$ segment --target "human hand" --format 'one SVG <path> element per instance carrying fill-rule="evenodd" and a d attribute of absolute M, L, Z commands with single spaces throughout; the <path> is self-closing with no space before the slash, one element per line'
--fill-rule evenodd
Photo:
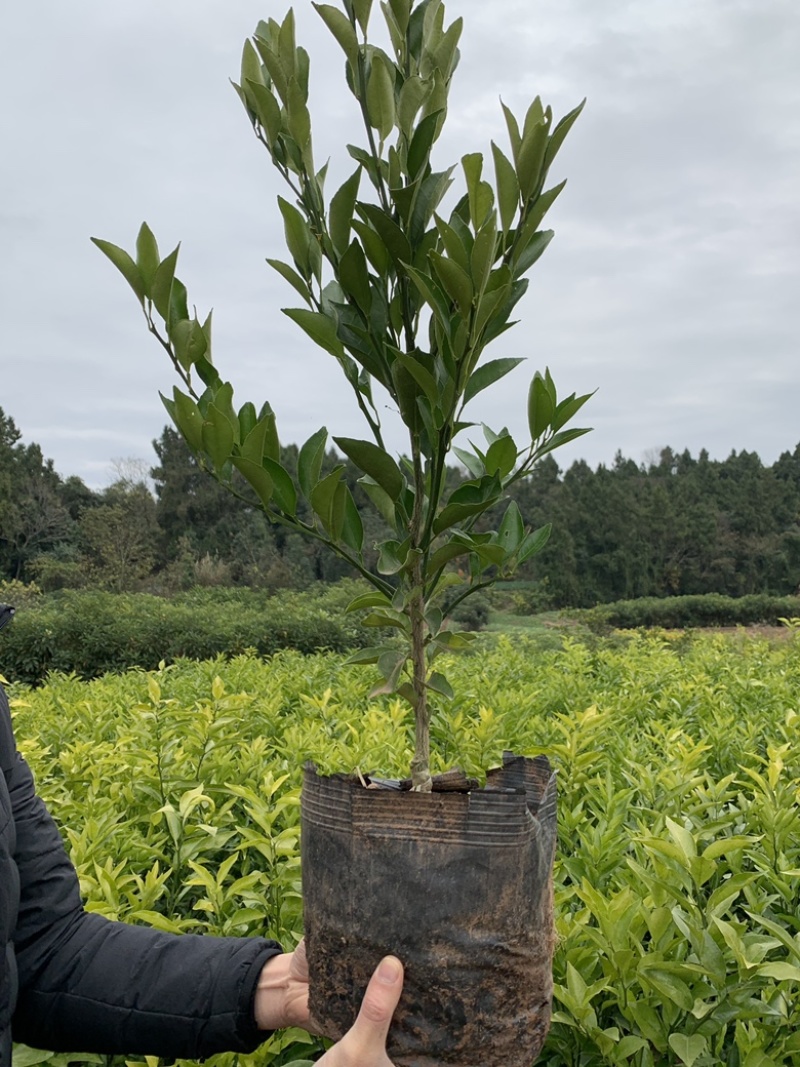
<path fill-rule="evenodd" d="M 341 1040 L 326 1052 L 317 1063 L 326 1067 L 394 1067 L 386 1054 L 386 1040 L 393 1014 L 400 998 L 403 982 L 403 966 L 397 958 L 390 956 L 382 960 L 369 982 L 358 1016 L 354 1024 Z"/>
<path fill-rule="evenodd" d="M 304 942 L 302 939 L 294 952 L 281 954 L 270 959 L 262 969 L 257 986 L 254 1009 L 257 1026 L 264 1030 L 274 1030 L 295 1026 L 310 1030 L 308 1003 L 308 968 Z"/>

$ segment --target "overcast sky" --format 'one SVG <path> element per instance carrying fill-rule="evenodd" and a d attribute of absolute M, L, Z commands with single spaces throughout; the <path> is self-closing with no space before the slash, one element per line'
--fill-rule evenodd
<path fill-rule="evenodd" d="M 534 269 L 517 327 L 498 342 L 491 355 L 524 355 L 529 361 L 472 406 L 473 415 L 525 437 L 525 397 L 532 372 L 549 365 L 561 393 L 599 391 L 585 411 L 594 432 L 557 454 L 562 468 L 577 458 L 609 463 L 618 449 L 639 462 L 665 445 L 723 458 L 733 449 L 756 450 L 767 464 L 800 441 L 800 17 L 796 0 L 448 0 L 448 20 L 463 14 L 462 61 L 454 79 L 448 123 L 434 162 L 446 165 L 494 140 L 507 147 L 499 97 L 520 114 L 538 92 L 559 117 L 586 96 L 589 101 L 550 175 L 569 183 L 549 218 L 557 237 Z M 175 384 L 167 359 L 147 335 L 137 303 L 121 277 L 88 241 L 95 234 L 132 250 L 140 222 L 146 218 L 165 252 L 182 240 L 180 274 L 200 312 L 215 308 L 215 363 L 235 387 L 237 401 L 272 402 L 283 442 L 301 442 L 323 423 L 335 434 L 366 436 L 338 368 L 278 310 L 297 303 L 292 290 L 264 263 L 265 257 L 287 258 L 275 197 L 286 192 L 226 79 L 237 76 L 242 43 L 261 17 L 282 17 L 286 7 L 265 0 L 79 0 L 74 4 L 30 0 L 4 8 L 0 34 L 0 405 L 65 475 L 75 473 L 94 486 L 108 485 L 113 458 L 155 459 L 151 444 L 167 420 L 157 394 Z M 329 191 L 351 170 L 342 145 L 363 140 L 342 76 L 343 56 L 307 0 L 297 0 L 298 37 L 312 55 L 311 105 L 317 162 L 331 156 Z"/>

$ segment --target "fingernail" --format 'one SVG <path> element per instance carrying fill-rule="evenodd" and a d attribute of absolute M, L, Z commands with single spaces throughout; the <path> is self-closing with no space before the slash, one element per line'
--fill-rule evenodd
<path fill-rule="evenodd" d="M 379 980 L 384 984 L 393 985 L 399 980 L 402 970 L 400 962 L 394 957 L 389 956 L 383 959 L 378 967 L 377 974 Z"/>

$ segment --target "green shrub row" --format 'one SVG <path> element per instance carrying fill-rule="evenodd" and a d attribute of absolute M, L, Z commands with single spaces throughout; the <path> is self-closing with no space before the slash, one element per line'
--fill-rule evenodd
<path fill-rule="evenodd" d="M 800 597 L 777 597 L 764 594 L 733 597 L 716 594 L 707 594 L 662 598 L 652 597 L 619 601 L 571 613 L 597 632 L 610 628 L 634 629 L 640 627 L 657 627 L 674 628 L 747 625 L 757 624 L 778 625 L 781 619 L 800 616 Z"/>
<path fill-rule="evenodd" d="M 482 637 L 467 657 L 443 657 L 457 699 L 434 698 L 433 745 L 436 769 L 459 764 L 472 774 L 498 762 L 505 747 L 528 753 L 547 752 L 559 772 L 559 837 L 554 876 L 556 926 L 553 1022 L 540 1067 L 775 1067 L 800 1064 L 800 631 L 780 642 L 699 633 L 675 641 L 663 631 L 633 634 L 627 642 L 565 639 L 560 650 L 544 650 L 521 636 Z M 302 764 L 311 757 L 324 769 L 404 774 L 412 753 L 410 717 L 400 700 L 365 696 L 375 679 L 374 668 L 345 666 L 343 657 L 281 651 L 266 662 L 251 656 L 176 664 L 149 675 L 136 671 L 86 682 L 55 674 L 36 691 L 17 684 L 9 689 L 19 741 L 64 832 L 91 910 L 123 921 L 203 934 L 267 934 L 292 947 L 302 933 L 298 803 Z M 316 1049 L 300 1031 L 285 1031 L 251 1057 L 216 1056 L 207 1067 L 281 1067 L 315 1058 Z M 26 1060 L 18 1049 L 19 1062 L 64 1067 L 63 1056 Z M 127 1060 L 129 1067 L 153 1067 L 154 1061 Z M 75 1067 L 97 1061 L 75 1056 Z"/>
<path fill-rule="evenodd" d="M 306 653 L 324 650 L 340 652 L 367 644 L 371 636 L 361 628 L 357 618 L 344 614 L 344 608 L 359 587 L 353 581 L 316 592 L 271 595 L 251 589 L 204 589 L 169 600 L 145 594 L 115 594 L 99 591 L 66 590 L 40 597 L 19 608 L 13 623 L 4 631 L 0 645 L 0 671 L 10 679 L 38 685 L 52 670 L 90 678 L 135 667 L 151 670 L 181 658 L 206 659 L 222 654 L 235 655 L 251 649 L 265 656 L 287 647 Z"/>

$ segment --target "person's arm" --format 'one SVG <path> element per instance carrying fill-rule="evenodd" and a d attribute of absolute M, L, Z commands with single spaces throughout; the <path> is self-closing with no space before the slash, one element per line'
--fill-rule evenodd
<path fill-rule="evenodd" d="M 30 770 L 16 753 L 7 772 L 16 832 L 15 859 L 20 875 L 20 908 L 14 938 L 18 972 L 19 995 L 12 1023 L 14 1040 L 57 1051 L 61 1050 L 200 1058 L 222 1051 L 252 1051 L 268 1036 L 256 1025 L 254 1007 L 257 982 L 267 961 L 281 953 L 279 944 L 261 939 L 204 937 L 170 934 L 107 920 L 83 911 L 76 874 L 54 823 L 36 792 Z M 7 703 L 0 689 L 0 715 L 4 734 L 11 734 Z"/>

